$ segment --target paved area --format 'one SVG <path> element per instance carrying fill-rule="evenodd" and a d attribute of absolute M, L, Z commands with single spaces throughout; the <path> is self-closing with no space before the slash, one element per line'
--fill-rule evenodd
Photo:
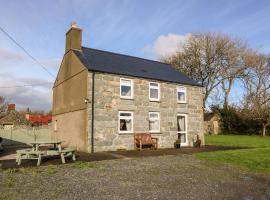
<path fill-rule="evenodd" d="M 147 157 L 133 157 L 109 160 L 86 162 L 80 161 L 63 165 L 52 165 L 28 168 L 11 169 L 0 171 L 0 199 L 61 199 L 65 200 L 74 199 L 110 199 L 114 200 L 135 199 L 160 199 L 164 200 L 183 199 L 196 199 L 204 200 L 217 199 L 244 200 L 259 199 L 263 200 L 270 199 L 270 174 L 256 174 L 239 169 L 229 165 L 224 165 L 209 163 L 205 161 L 199 160 L 192 154 L 178 154 L 176 155 L 171 155 Z"/>

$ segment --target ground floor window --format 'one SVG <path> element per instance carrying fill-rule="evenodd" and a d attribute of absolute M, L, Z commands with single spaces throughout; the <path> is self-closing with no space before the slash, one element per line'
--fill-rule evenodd
<path fill-rule="evenodd" d="M 133 112 L 125 111 L 119 111 L 119 125 L 118 123 L 119 129 L 119 133 L 132 133 L 133 131 Z"/>
<path fill-rule="evenodd" d="M 181 143 L 183 145 L 187 145 L 188 141 L 187 140 L 187 115 L 185 114 L 178 114 L 177 117 L 177 133 L 180 137 Z"/>
<path fill-rule="evenodd" d="M 149 132 L 160 132 L 160 119 L 159 112 L 149 112 Z"/>

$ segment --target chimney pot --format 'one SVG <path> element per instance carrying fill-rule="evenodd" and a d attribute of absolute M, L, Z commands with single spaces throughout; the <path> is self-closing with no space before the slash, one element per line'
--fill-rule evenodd
<path fill-rule="evenodd" d="M 76 22 L 72 22 L 71 25 L 72 28 L 77 28 L 77 23 Z"/>

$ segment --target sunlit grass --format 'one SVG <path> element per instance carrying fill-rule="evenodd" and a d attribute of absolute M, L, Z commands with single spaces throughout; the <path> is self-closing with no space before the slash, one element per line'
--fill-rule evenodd
<path fill-rule="evenodd" d="M 196 156 L 201 159 L 212 161 L 229 163 L 250 169 L 252 170 L 266 172 L 270 172 L 270 137 L 253 136 L 225 135 L 220 135 L 216 136 L 206 136 L 206 145 L 231 146 L 244 148 L 246 149 L 233 150 L 212 152 L 208 152 L 198 153 Z"/>

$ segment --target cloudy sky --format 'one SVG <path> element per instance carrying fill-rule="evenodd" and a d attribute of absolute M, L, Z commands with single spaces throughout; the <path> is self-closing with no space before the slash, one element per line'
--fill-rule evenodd
<path fill-rule="evenodd" d="M 269 54 L 270 50 L 269 36 L 270 30 L 269 22 L 270 18 L 270 1 L 246 0 L 219 0 L 187 0 L 183 1 L 179 0 L 147 0 L 124 0 L 48 0 L 44 1 L 26 0 L 0 0 L 1 4 L 0 11 L 0 26 L 47 68 L 52 74 L 56 75 L 64 52 L 65 34 L 69 28 L 72 21 L 76 21 L 79 27 L 83 29 L 83 45 L 89 47 L 154 59 L 158 59 L 160 56 L 170 54 L 193 32 L 207 32 L 212 31 L 225 33 L 247 40 L 252 47 Z M 32 60 L 6 36 L 0 31 L 0 95 L 5 96 L 8 101 L 16 103 L 19 108 L 44 109 L 48 111 L 51 107 L 52 83 L 55 79 Z M 234 92 L 231 97 L 231 101 L 238 101 L 240 93 Z M 28 85 L 39 85 L 34 87 Z"/>

